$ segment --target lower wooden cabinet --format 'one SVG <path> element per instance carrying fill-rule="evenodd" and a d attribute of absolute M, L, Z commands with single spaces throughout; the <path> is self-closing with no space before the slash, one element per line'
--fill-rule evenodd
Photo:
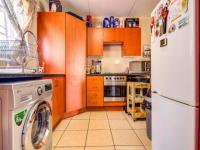
<path fill-rule="evenodd" d="M 64 76 L 62 77 L 48 77 L 48 79 L 52 79 L 53 85 L 53 89 L 52 106 L 52 115 L 53 119 L 52 124 L 53 122 L 53 128 L 57 127 L 56 126 L 61 120 L 62 119 L 65 112 L 66 106 L 65 88 L 65 78 Z"/>
<path fill-rule="evenodd" d="M 87 76 L 87 106 L 103 106 L 104 93 L 103 89 L 104 91 L 103 84 L 103 76 Z"/>

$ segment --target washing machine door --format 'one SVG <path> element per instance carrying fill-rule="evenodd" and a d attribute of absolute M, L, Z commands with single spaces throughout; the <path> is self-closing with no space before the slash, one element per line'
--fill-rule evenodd
<path fill-rule="evenodd" d="M 49 144 L 51 140 L 51 136 L 52 126 L 51 122 L 52 120 L 52 113 L 50 104 L 46 101 L 40 101 L 34 105 L 29 112 L 24 125 L 22 135 L 22 149 L 24 150 L 45 149 L 45 150 L 50 148 L 48 147 L 47 149 L 47 144 Z"/>

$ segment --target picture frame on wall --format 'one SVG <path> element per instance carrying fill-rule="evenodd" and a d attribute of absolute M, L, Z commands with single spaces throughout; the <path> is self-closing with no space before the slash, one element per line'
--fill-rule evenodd
<path fill-rule="evenodd" d="M 148 58 L 151 59 L 151 45 L 146 44 L 144 45 L 143 46 L 143 56 L 144 58 Z"/>

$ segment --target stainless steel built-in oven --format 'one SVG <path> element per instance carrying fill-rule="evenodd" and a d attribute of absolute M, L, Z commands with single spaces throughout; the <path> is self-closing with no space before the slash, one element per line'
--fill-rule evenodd
<path fill-rule="evenodd" d="M 108 102 L 125 101 L 126 99 L 127 91 L 127 87 L 126 76 L 105 76 L 104 79 L 104 102 Z"/>

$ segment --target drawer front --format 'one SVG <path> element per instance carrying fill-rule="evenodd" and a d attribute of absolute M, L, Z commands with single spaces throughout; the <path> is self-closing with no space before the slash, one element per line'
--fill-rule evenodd
<path fill-rule="evenodd" d="M 90 91 L 103 91 L 103 76 L 91 76 L 87 77 L 87 90 Z"/>
<path fill-rule="evenodd" d="M 87 92 L 87 106 L 103 106 L 103 93 L 101 92 Z"/>

